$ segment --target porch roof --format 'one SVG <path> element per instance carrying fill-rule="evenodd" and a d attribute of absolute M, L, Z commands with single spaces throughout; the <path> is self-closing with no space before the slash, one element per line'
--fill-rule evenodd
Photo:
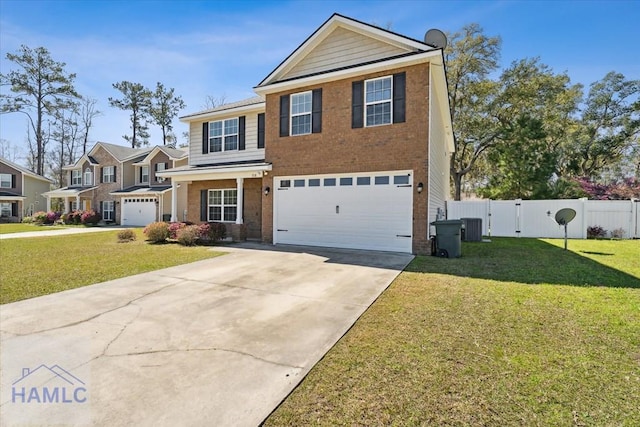
<path fill-rule="evenodd" d="M 170 186 L 158 186 L 152 187 L 134 186 L 119 190 L 109 193 L 110 195 L 123 197 L 126 196 L 157 196 L 165 193 L 171 191 L 172 187 Z"/>
<path fill-rule="evenodd" d="M 42 193 L 42 195 L 48 198 L 58 198 L 75 197 L 79 196 L 88 191 L 98 188 L 96 185 L 91 187 L 68 187 L 52 190 L 48 192 Z"/>
<path fill-rule="evenodd" d="M 0 191 L 0 201 L 23 201 L 27 198 L 24 196 L 18 195 L 13 193 Z"/>
<path fill-rule="evenodd" d="M 261 178 L 268 171 L 272 170 L 272 163 L 263 162 L 237 163 L 220 164 L 197 166 L 189 165 L 157 172 L 156 175 L 162 177 L 171 178 L 174 182 L 191 181 L 216 180 L 242 178 Z"/>

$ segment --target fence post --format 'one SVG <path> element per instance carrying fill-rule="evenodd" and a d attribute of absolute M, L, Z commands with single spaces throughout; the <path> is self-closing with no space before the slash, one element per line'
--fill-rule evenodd
<path fill-rule="evenodd" d="M 587 232 L 588 222 L 587 218 L 588 214 L 587 207 L 587 203 L 588 199 L 586 198 L 580 198 L 579 201 L 581 202 L 582 220 L 582 229 L 581 233 L 582 239 L 586 239 L 587 237 Z"/>

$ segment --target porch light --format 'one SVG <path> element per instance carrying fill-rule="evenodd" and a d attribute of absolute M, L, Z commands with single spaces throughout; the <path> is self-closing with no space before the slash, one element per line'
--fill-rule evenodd
<path fill-rule="evenodd" d="M 420 193 L 423 191 L 424 186 L 422 182 L 420 182 L 417 187 L 417 192 Z"/>
<path fill-rule="evenodd" d="M 265 186 L 264 192 L 265 196 L 268 196 L 270 192 L 270 188 L 268 185 L 266 188 Z"/>

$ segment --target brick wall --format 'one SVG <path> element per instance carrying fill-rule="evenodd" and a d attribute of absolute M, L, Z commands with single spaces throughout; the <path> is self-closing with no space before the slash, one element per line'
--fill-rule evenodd
<path fill-rule="evenodd" d="M 95 169 L 94 182 L 97 187 L 93 192 L 92 208 L 97 211 L 100 211 L 100 202 L 109 201 L 120 202 L 120 197 L 110 195 L 108 194 L 121 188 L 120 170 L 121 166 L 108 152 L 101 147 L 99 147 L 92 155 L 99 164 Z M 102 168 L 106 166 L 116 166 L 116 182 L 112 183 L 101 183 L 102 175 Z M 121 204 L 114 205 L 115 213 L 115 219 L 116 223 L 120 223 L 121 215 Z"/>
<path fill-rule="evenodd" d="M 425 253 L 429 250 L 427 217 L 428 184 L 427 180 L 428 172 L 429 64 L 420 64 L 412 66 L 394 69 L 387 72 L 364 75 L 358 78 L 341 80 L 316 86 L 311 86 L 290 91 L 267 95 L 266 106 L 266 161 L 273 163 L 273 169 L 269 175 L 263 178 L 263 186 L 273 187 L 273 176 L 301 175 L 352 172 L 364 172 L 396 170 L 414 170 L 414 186 L 421 182 L 425 185 L 422 194 L 414 193 L 413 219 L 413 252 Z M 351 129 L 352 81 L 366 79 L 406 72 L 406 121 L 402 123 L 357 129 Z M 322 133 L 284 137 L 279 137 L 279 96 L 315 89 L 319 87 L 323 90 Z M 263 197 L 262 233 L 264 242 L 272 242 L 273 208 L 273 196 Z"/>

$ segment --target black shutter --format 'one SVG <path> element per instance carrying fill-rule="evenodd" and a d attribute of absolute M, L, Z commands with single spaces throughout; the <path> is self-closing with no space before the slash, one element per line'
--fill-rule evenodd
<path fill-rule="evenodd" d="M 11 204 L 12 216 L 13 217 L 17 217 L 18 215 L 18 202 L 14 202 Z M 16 176 L 14 175 L 13 175 L 14 177 Z"/>
<path fill-rule="evenodd" d="M 102 214 L 104 210 L 103 209 L 103 201 L 100 201 L 99 204 L 99 212 L 102 216 L 104 214 Z M 104 217 L 103 218 L 104 220 Z"/>
<path fill-rule="evenodd" d="M 100 167 L 100 183 L 103 183 L 104 181 L 104 167 Z"/>
<path fill-rule="evenodd" d="M 406 75 L 404 72 L 393 75 L 393 123 L 400 123 L 405 122 L 406 108 L 405 110 Z"/>
<path fill-rule="evenodd" d="M 112 182 L 117 182 L 117 171 L 116 173 L 117 169 L 117 166 L 113 166 L 113 175 Z"/>
<path fill-rule="evenodd" d="M 280 137 L 284 137 L 289 136 L 289 95 L 285 95 L 280 97 Z"/>
<path fill-rule="evenodd" d="M 322 89 L 316 89 L 312 91 L 312 133 L 321 133 L 322 125 Z"/>
<path fill-rule="evenodd" d="M 352 128 L 362 128 L 364 125 L 364 81 L 357 81 L 352 83 Z"/>
<path fill-rule="evenodd" d="M 143 173 L 142 172 L 142 167 L 140 167 L 139 170 L 139 183 L 142 183 L 142 177 Z"/>
<path fill-rule="evenodd" d="M 209 131 L 208 126 L 208 122 L 204 122 L 202 126 L 202 154 L 207 154 L 209 150 L 209 140 L 208 135 Z"/>
<path fill-rule="evenodd" d="M 207 210 L 208 212 L 208 190 L 201 190 L 200 195 L 200 220 L 206 222 L 208 219 Z"/>
<path fill-rule="evenodd" d="M 154 172 L 157 172 L 158 170 L 158 163 L 155 163 L 154 166 Z"/>
<path fill-rule="evenodd" d="M 265 113 L 261 113 L 259 114 L 258 115 L 258 141 L 257 139 L 258 148 L 265 148 Z"/>
<path fill-rule="evenodd" d="M 245 116 L 240 116 L 238 120 L 238 149 L 241 150 L 245 150 Z"/>
<path fill-rule="evenodd" d="M 17 176 L 14 174 L 12 174 L 11 177 L 11 188 L 17 188 L 16 181 Z M 23 195 L 24 193 L 24 188 L 23 190 Z"/>

